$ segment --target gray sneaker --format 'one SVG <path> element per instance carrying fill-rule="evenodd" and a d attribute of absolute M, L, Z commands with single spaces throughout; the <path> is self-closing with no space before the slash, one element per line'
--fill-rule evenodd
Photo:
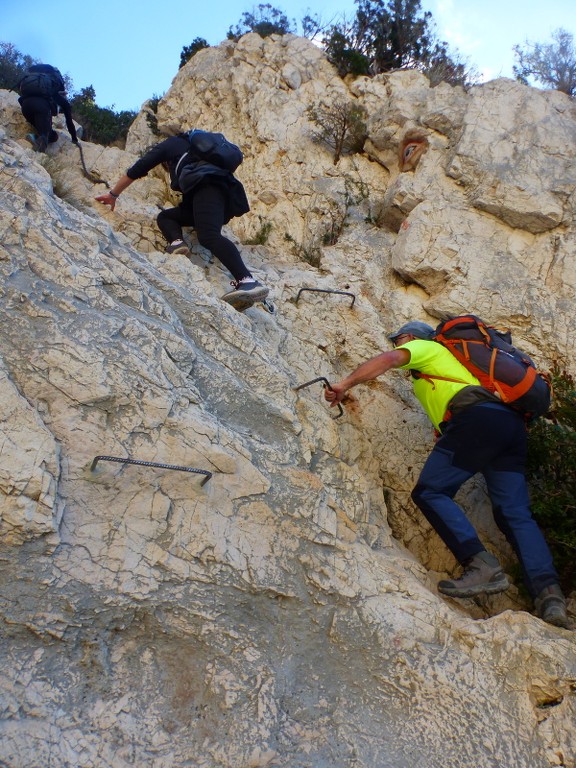
<path fill-rule="evenodd" d="M 182 241 L 170 245 L 169 244 L 165 250 L 165 253 L 172 254 L 176 254 L 189 255 L 190 251 L 187 245 Z"/>
<path fill-rule="evenodd" d="M 234 289 L 228 292 L 221 297 L 223 301 L 227 302 L 237 310 L 241 312 L 253 305 L 253 304 L 266 298 L 269 292 L 268 288 L 255 280 L 241 282 L 232 282 Z"/>
<path fill-rule="evenodd" d="M 470 597 L 482 594 L 493 594 L 504 591 L 509 587 L 509 582 L 496 557 L 487 551 L 483 551 L 470 558 L 463 565 L 464 569 L 462 574 L 458 579 L 448 580 L 441 580 L 438 584 L 438 592 L 454 597 Z"/>
<path fill-rule="evenodd" d="M 568 618 L 566 610 L 566 601 L 559 584 L 553 584 L 543 589 L 535 599 L 535 606 L 537 614 L 542 620 L 555 626 L 569 629 L 573 628 Z"/>

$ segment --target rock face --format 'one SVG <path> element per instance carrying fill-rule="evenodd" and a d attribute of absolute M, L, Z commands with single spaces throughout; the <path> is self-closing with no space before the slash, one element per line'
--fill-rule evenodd
<path fill-rule="evenodd" d="M 111 183 L 155 140 L 154 121 L 164 133 L 194 127 L 223 131 L 246 152 L 240 171 L 253 211 L 229 225 L 255 275 L 272 288 L 273 315 L 259 305 L 240 315 L 219 299 L 230 278 L 195 242 L 192 258 L 165 256 L 154 216 L 174 198 L 161 171 L 129 187 L 112 214 L 93 200 L 105 187 L 82 175 L 78 152 L 64 132 L 45 157 L 32 153 L 14 95 L 3 92 L 1 229 L 0 445 L 2 678 L 1 682 L 0 763 L 11 768 L 124 768 L 128 766 L 221 768 L 538 768 L 576 765 L 576 647 L 573 634 L 538 621 L 516 587 L 483 603 L 440 599 L 434 583 L 456 564 L 413 506 L 408 495 L 433 439 L 404 375 L 396 372 L 357 390 L 343 417 L 335 420 L 322 399 L 320 382 L 295 393 L 293 387 L 322 375 L 333 381 L 385 347 L 388 331 L 411 318 L 434 322 L 448 312 L 471 311 L 512 329 L 514 339 L 545 368 L 560 359 L 574 375 L 576 107 L 567 97 L 500 79 L 465 92 L 407 72 L 343 83 L 316 47 L 299 37 L 247 37 L 199 52 L 179 73 L 154 115 L 145 104 L 125 151 L 82 143 L 90 176 Z M 362 153 L 344 156 L 335 166 L 331 150 L 314 142 L 307 107 L 356 104 L 366 109 L 368 135 Z M 481 481 L 460 494 L 488 545 L 510 566 L 515 559 L 492 523 Z M 414 168 L 400 173 L 399 155 L 416 134 L 426 146 Z M 109 456 L 200 469 L 207 475 L 108 461 Z M 339 290 L 344 294 L 300 292 L 302 288 Z"/>

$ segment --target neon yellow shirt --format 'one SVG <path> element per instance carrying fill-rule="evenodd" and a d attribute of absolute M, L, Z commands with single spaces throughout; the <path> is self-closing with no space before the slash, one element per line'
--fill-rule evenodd
<path fill-rule="evenodd" d="M 415 395 L 423 407 L 434 426 L 438 429 L 446 411 L 449 402 L 464 386 L 477 385 L 481 383 L 447 349 L 437 342 L 417 339 L 408 342 L 397 349 L 406 349 L 410 354 L 410 362 L 399 368 L 408 370 L 413 369 L 432 376 L 442 376 L 460 380 L 455 382 L 436 379 L 432 381 L 412 378 Z"/>

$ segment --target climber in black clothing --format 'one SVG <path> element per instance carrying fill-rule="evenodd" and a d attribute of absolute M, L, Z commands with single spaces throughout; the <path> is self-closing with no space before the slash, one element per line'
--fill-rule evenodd
<path fill-rule="evenodd" d="M 189 255 L 189 250 L 183 240 L 183 226 L 193 227 L 196 231 L 199 243 L 210 251 L 232 273 L 234 290 L 228 292 L 221 298 L 240 311 L 265 298 L 270 290 L 253 278 L 243 261 L 239 251 L 235 244 L 221 233 L 222 226 L 235 216 L 240 216 L 250 209 L 242 183 L 230 172 L 205 161 L 192 163 L 187 180 L 187 191 L 183 193 L 182 202 L 176 207 L 161 211 L 157 218 L 158 226 L 168 242 L 166 253 Z M 147 175 L 152 169 L 161 164 L 169 172 L 172 188 L 177 190 L 176 169 L 178 162 L 190 149 L 189 141 L 183 133 L 158 143 L 135 163 L 126 172 L 107 193 L 96 197 L 98 201 L 114 209 L 118 196 L 134 181 Z"/>
<path fill-rule="evenodd" d="M 67 128 L 69 132 L 73 143 L 78 144 L 78 139 L 72 116 L 70 105 L 66 98 L 65 84 L 62 76 L 58 69 L 50 65 L 44 64 L 35 64 L 30 67 L 18 83 L 18 89 L 20 94 L 19 101 L 24 118 L 35 128 L 35 134 L 27 135 L 37 151 L 45 152 L 48 144 L 56 142 L 59 134 L 52 128 L 52 118 L 60 112 L 64 114 Z"/>

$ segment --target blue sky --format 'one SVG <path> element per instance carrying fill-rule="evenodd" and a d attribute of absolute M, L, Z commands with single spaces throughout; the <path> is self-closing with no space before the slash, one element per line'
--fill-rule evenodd
<path fill-rule="evenodd" d="M 0 15 L 0 41 L 12 43 L 22 52 L 56 66 L 71 77 L 76 90 L 89 85 L 95 86 L 97 104 L 122 109 L 138 109 L 147 98 L 165 93 L 177 71 L 182 48 L 200 36 L 213 46 L 224 40 L 229 27 L 238 24 L 244 11 L 253 11 L 259 3 L 237 0 L 217 0 L 207 4 L 192 0 L 173 0 L 165 5 L 147 0 L 118 0 L 114 3 L 87 3 L 81 0 L 3 0 Z M 576 0 L 422 0 L 422 9 L 431 11 L 440 37 L 480 72 L 484 81 L 499 76 L 511 77 L 514 58 L 512 47 L 527 40 L 543 42 L 549 40 L 552 31 L 562 26 L 576 36 Z M 353 0 L 318 0 L 308 3 L 297 0 L 270 0 L 270 4 L 298 22 L 308 13 L 319 14 L 325 22 L 344 13 L 351 17 L 356 7 Z"/>

